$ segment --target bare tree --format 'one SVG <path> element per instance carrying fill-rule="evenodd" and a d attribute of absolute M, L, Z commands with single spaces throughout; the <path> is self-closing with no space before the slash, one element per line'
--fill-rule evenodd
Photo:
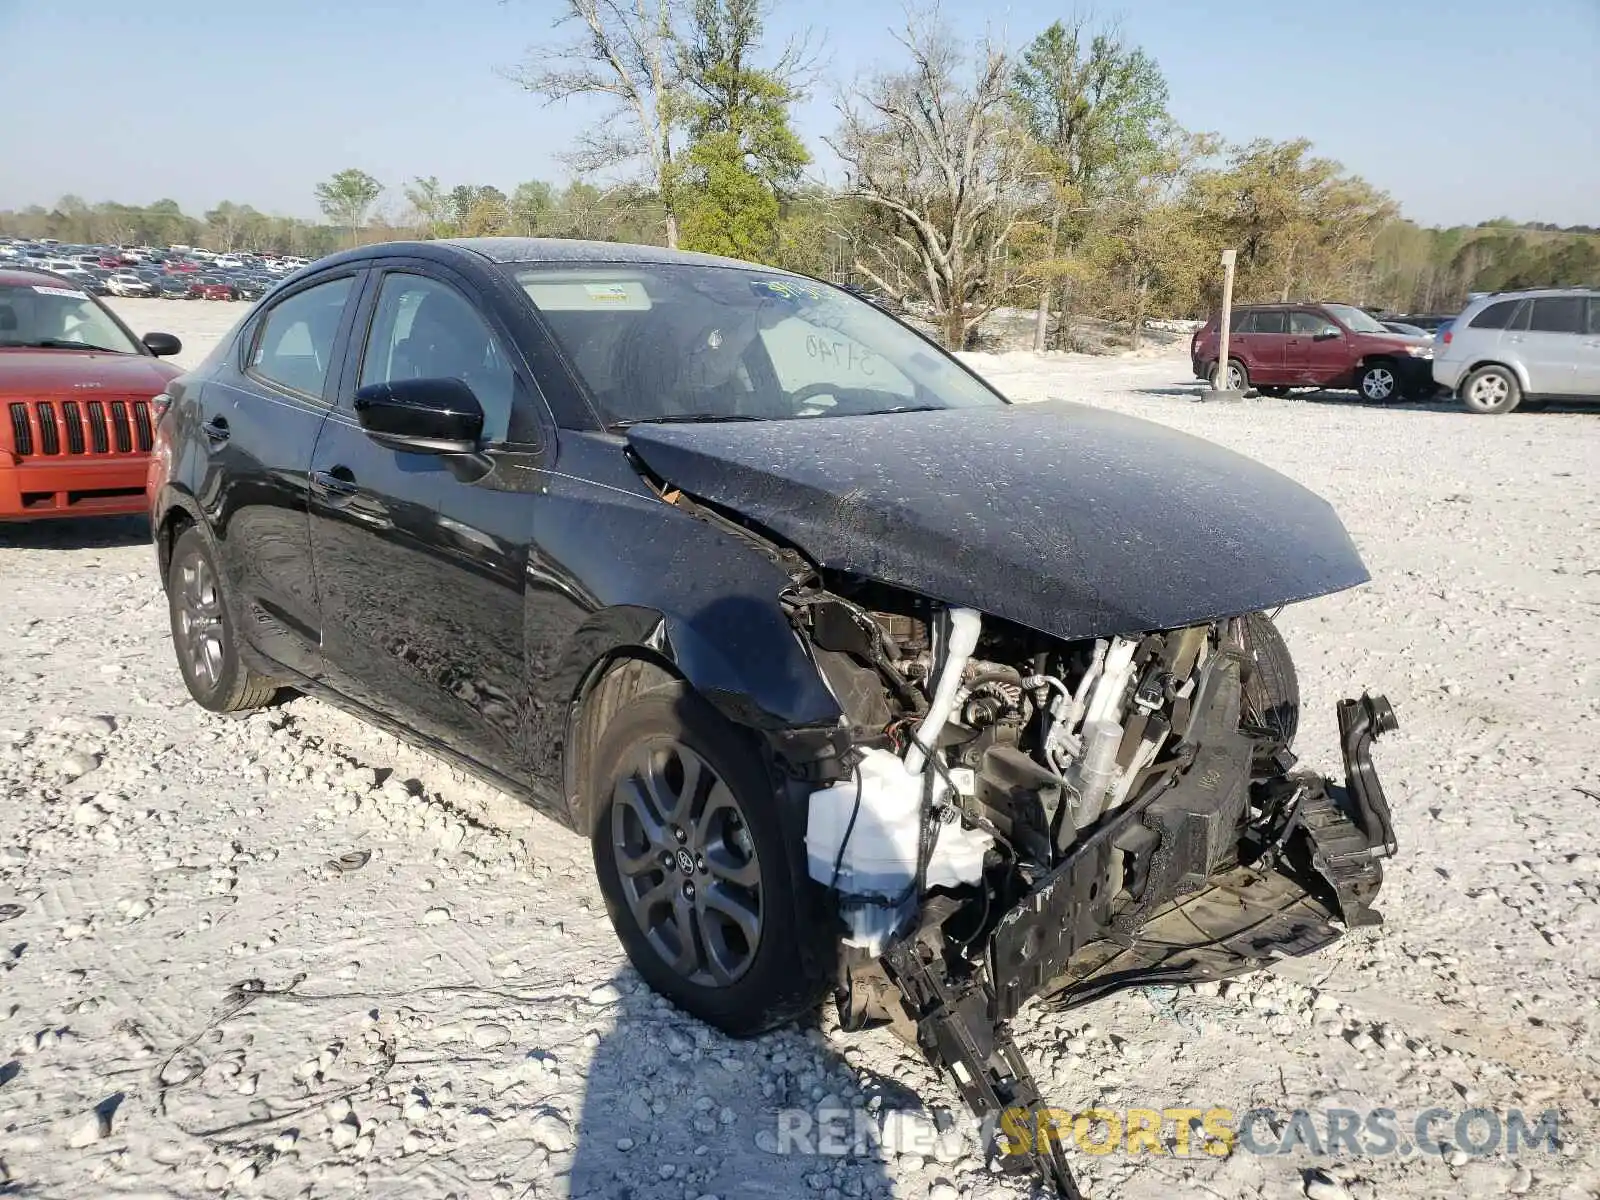
<path fill-rule="evenodd" d="M 569 43 L 532 49 L 523 65 L 504 72 L 509 80 L 552 103 L 576 96 L 609 98 L 611 110 L 585 134 L 568 161 L 580 173 L 607 172 L 638 163 L 647 187 L 659 196 L 664 209 L 667 246 L 676 247 L 678 239 L 677 216 L 672 196 L 675 167 L 673 137 L 680 84 L 677 57 L 678 0 L 564 0 L 564 12 L 555 25 L 576 25 L 579 31 Z"/>
<path fill-rule="evenodd" d="M 971 70 L 952 34 L 935 18 L 912 18 L 898 38 L 913 60 L 908 71 L 880 75 L 858 86 L 838 103 L 843 123 L 830 145 L 846 167 L 849 192 L 882 214 L 885 238 L 866 241 L 855 258 L 855 269 L 885 291 L 903 298 L 908 288 L 890 281 L 908 264 L 916 287 L 932 303 L 948 346 L 964 347 L 973 329 L 1003 298 L 1002 267 L 1020 216 L 1016 204 L 1024 169 L 1021 148 L 1008 119 L 1009 64 L 1004 49 L 989 42 L 980 47 Z"/>

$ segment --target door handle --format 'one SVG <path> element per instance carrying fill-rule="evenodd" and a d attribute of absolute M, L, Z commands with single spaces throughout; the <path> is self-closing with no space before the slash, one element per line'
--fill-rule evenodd
<path fill-rule="evenodd" d="M 357 494 L 359 489 L 353 478 L 348 478 L 348 472 L 343 468 L 335 468 L 335 471 L 314 471 L 310 473 L 309 480 L 312 490 L 333 501 L 349 499 Z"/>
<path fill-rule="evenodd" d="M 230 436 L 230 430 L 226 418 L 218 416 L 213 418 L 202 426 L 202 431 L 213 445 L 219 445 L 227 441 Z"/>
<path fill-rule="evenodd" d="M 1507 335 L 1507 340 L 1512 343 L 1521 343 L 1525 340 L 1521 335 L 1513 334 Z"/>

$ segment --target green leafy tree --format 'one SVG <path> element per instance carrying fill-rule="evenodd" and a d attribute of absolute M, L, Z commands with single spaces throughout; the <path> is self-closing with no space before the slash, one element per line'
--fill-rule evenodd
<path fill-rule="evenodd" d="M 687 97 L 688 148 L 680 165 L 679 198 L 685 214 L 683 244 L 689 248 L 747 258 L 765 258 L 775 250 L 778 240 L 779 196 L 797 181 L 811 157 L 790 125 L 789 111 L 799 94 L 789 81 L 798 69 L 793 42 L 773 69 L 756 65 L 763 29 L 762 0 L 695 0 L 682 54 L 681 74 Z"/>
<path fill-rule="evenodd" d="M 335 224 L 348 230 L 352 246 L 358 243 L 360 229 L 373 205 L 384 190 L 378 180 L 360 169 L 351 168 L 339 172 L 328 180 L 317 184 L 314 190 L 318 203 L 322 210 Z"/>
<path fill-rule="evenodd" d="M 511 231 L 521 236 L 535 236 L 544 229 L 555 207 L 555 191 L 551 184 L 545 181 L 533 180 L 518 184 L 511 196 L 509 203 L 509 220 Z"/>
<path fill-rule="evenodd" d="M 411 207 L 414 223 L 422 236 L 432 239 L 452 236 L 455 231 L 453 208 L 449 196 L 437 176 L 414 177 L 403 189 L 405 197 Z"/>
<path fill-rule="evenodd" d="M 1113 203 L 1134 201 L 1142 180 L 1171 140 L 1173 123 L 1168 111 L 1168 87 L 1158 65 L 1139 48 L 1126 45 L 1112 29 L 1093 29 L 1087 16 L 1051 24 L 1022 51 L 1012 76 L 1010 102 L 1030 140 L 1032 171 L 1050 232 L 1029 268 L 1039 284 L 1035 347 L 1043 350 L 1050 311 L 1058 290 L 1067 298 L 1059 336 L 1069 337 L 1073 285 L 1093 277 L 1093 263 L 1083 258 L 1083 244 L 1097 233 L 1096 221 Z"/>

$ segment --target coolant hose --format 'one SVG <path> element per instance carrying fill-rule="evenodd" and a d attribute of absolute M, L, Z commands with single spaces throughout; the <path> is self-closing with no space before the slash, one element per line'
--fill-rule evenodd
<path fill-rule="evenodd" d="M 947 613 L 949 620 L 949 645 L 928 712 L 918 726 L 905 759 L 906 770 L 912 775 L 920 774 L 926 765 L 928 754 L 951 714 L 966 666 L 976 648 L 981 628 L 981 615 L 971 608 L 951 608 Z"/>

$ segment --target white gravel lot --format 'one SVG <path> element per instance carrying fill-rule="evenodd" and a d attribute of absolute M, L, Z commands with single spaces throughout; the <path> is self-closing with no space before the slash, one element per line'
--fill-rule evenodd
<path fill-rule="evenodd" d="M 311 699 L 238 721 L 214 719 L 189 703 L 171 657 L 166 611 L 143 526 L 117 521 L 0 528 L 0 965 L 0 1195 L 185 1197 L 210 1195 L 444 1197 L 612 1196 L 648 1200 L 789 1196 L 1006 1197 L 1023 1194 L 959 1148 L 841 1158 L 772 1153 L 777 1109 L 820 1102 L 961 1105 L 889 1034 L 848 1037 L 823 1024 L 737 1044 L 674 1012 L 643 989 L 608 928 L 583 841 L 450 768 Z M 1380 905 L 1388 921 L 1314 957 L 1214 989 L 1146 989 L 1064 1017 L 1026 1010 L 1018 1035 L 1051 1103 L 1066 1107 L 1308 1110 L 1389 1108 L 1408 1119 L 1437 1105 L 1442 1153 L 1257 1153 L 1072 1156 L 1094 1197 L 1597 1197 L 1600 1187 L 1600 590 L 1600 412 L 1472 418 L 1447 405 L 1373 409 L 1340 397 L 1197 405 L 1186 358 L 1102 359 L 1016 355 L 971 360 L 1018 400 L 1063 395 L 1163 422 L 1244 451 L 1316 489 L 1338 507 L 1374 573 L 1371 585 L 1284 612 L 1308 710 L 1297 747 L 1312 765 L 1337 769 L 1333 701 L 1366 688 L 1388 692 L 1403 727 L 1376 748 L 1401 840 Z M 1478 1108 L 1561 1111 L 1563 1148 L 1471 1153 L 1453 1133 L 1453 1114 Z M 135 329 L 177 332 L 192 365 L 244 310 L 241 304 L 117 301 Z M 350 852 L 371 856 L 352 870 L 329 865 Z"/>

